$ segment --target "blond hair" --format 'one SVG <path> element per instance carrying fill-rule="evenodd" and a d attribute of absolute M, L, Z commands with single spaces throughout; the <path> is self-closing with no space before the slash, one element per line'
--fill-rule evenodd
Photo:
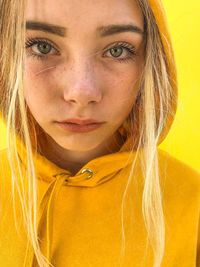
<path fill-rule="evenodd" d="M 136 102 L 128 118 L 124 123 L 127 133 L 133 140 L 133 145 L 132 149 L 138 152 L 140 148 L 143 148 L 143 155 L 140 159 L 143 173 L 144 185 L 142 204 L 142 212 L 149 240 L 154 253 L 154 267 L 160 267 L 165 249 L 165 223 L 162 204 L 162 194 L 160 184 L 159 170 L 157 154 L 157 146 L 164 138 L 173 120 L 176 111 L 177 103 L 177 94 L 176 71 L 173 52 L 169 36 L 162 34 L 155 17 L 155 13 L 147 0 L 137 0 L 144 16 L 145 36 L 146 40 L 145 53 L 145 64 L 140 84 L 140 88 Z M 39 129 L 37 123 L 31 115 L 26 105 L 23 93 L 24 57 L 25 53 L 24 49 L 25 37 L 25 0 L 0 0 L 0 67 L 0 84 L 1 114 L 7 125 L 7 135 L 8 157 L 12 174 L 13 196 L 14 204 L 15 202 L 15 188 L 20 199 L 23 217 L 28 239 L 33 249 L 37 263 L 41 267 L 53 266 L 49 261 L 48 256 L 45 257 L 40 247 L 37 225 L 38 221 L 37 214 L 38 210 L 37 195 L 37 180 L 33 158 L 33 150 L 37 150 L 41 140 L 37 140 L 37 132 Z M 122 203 L 122 246 L 121 255 L 123 259 L 125 248 L 124 219 L 124 208 L 126 196 L 133 174 L 135 165 L 135 161 L 131 165 L 131 170 L 123 196 Z M 23 171 L 17 151 L 17 137 L 18 135 L 26 147 L 26 172 Z M 164 15 L 162 7 L 158 7 L 160 12 L 159 17 L 164 20 Z M 25 186 L 23 177 L 25 174 L 27 177 Z M 157 5 L 161 4 L 157 1 Z"/>

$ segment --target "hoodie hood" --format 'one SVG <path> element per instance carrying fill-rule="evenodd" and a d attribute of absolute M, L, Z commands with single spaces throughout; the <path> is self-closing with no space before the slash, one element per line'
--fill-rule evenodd
<path fill-rule="evenodd" d="M 52 212 L 53 208 L 53 203 L 55 202 L 56 196 L 63 185 L 69 186 L 90 187 L 95 187 L 115 177 L 117 173 L 133 162 L 136 157 L 137 153 L 136 151 L 131 151 L 132 143 L 131 138 L 127 138 L 124 144 L 118 152 L 99 157 L 92 160 L 86 164 L 73 176 L 70 171 L 60 168 L 38 153 L 33 153 L 33 158 L 37 177 L 42 180 L 48 183 L 48 187 L 41 199 L 39 205 L 39 213 L 38 232 L 40 233 L 42 229 L 45 229 L 44 237 L 46 241 L 46 245 L 47 249 L 45 249 L 47 259 L 50 259 L 51 229 L 53 222 L 53 216 Z M 176 72 L 173 53 L 170 37 L 168 30 L 164 10 L 159 0 L 148 0 L 156 20 L 160 33 L 166 55 L 166 59 L 168 64 L 170 77 L 174 91 L 173 92 L 175 100 L 177 97 L 177 83 Z M 168 118 L 161 134 L 158 144 L 159 144 L 165 139 L 174 119 L 174 116 L 176 111 L 177 105 L 176 101 L 173 101 L 173 109 Z M 26 151 L 24 145 L 21 140 L 17 138 L 18 153 L 22 163 L 26 168 Z M 35 256 L 33 256 L 33 266 L 35 266 Z"/>
<path fill-rule="evenodd" d="M 62 176 L 64 181 L 66 185 L 83 186 L 95 186 L 106 180 L 108 175 L 107 171 L 110 172 L 108 166 L 112 165 L 113 169 L 110 171 L 114 173 L 125 166 L 129 158 L 136 154 L 135 150 L 131 150 L 133 146 L 133 140 L 129 136 L 120 150 L 116 153 L 105 155 L 101 157 L 94 159 L 86 164 L 76 175 L 72 176 L 70 171 L 60 168 L 56 165 L 40 154 L 33 151 L 33 157 L 37 176 L 42 179 L 48 182 L 52 182 L 50 177 L 58 177 Z M 172 83 L 173 89 L 173 100 L 172 109 L 166 120 L 166 122 L 161 133 L 158 141 L 158 145 L 163 142 L 167 135 L 169 131 L 174 120 L 175 115 L 177 107 L 177 98 L 178 94 L 177 87 L 177 78 L 173 52 L 170 35 L 168 29 L 165 13 L 162 5 L 160 0 L 148 0 L 154 15 L 160 32 L 164 50 L 166 55 L 166 59 L 168 67 L 170 79 Z M 21 159 L 22 164 L 26 166 L 25 162 L 26 154 L 25 146 L 19 137 L 17 137 L 17 141 L 18 153 Z M 92 175 L 94 177 L 91 180 L 87 179 L 88 175 L 91 178 Z M 96 171 L 91 172 L 90 169 L 94 169 Z M 99 179 L 96 177 L 105 177 Z M 82 184 L 83 180 L 85 182 Z"/>
<path fill-rule="evenodd" d="M 37 176 L 42 179 L 48 182 L 52 182 L 52 177 L 57 178 L 62 176 L 63 180 L 66 185 L 81 186 L 95 186 L 101 183 L 106 181 L 111 173 L 115 173 L 121 169 L 129 162 L 129 158 L 136 154 L 136 152 L 131 150 L 133 145 L 133 141 L 130 136 L 129 138 L 125 138 L 126 140 L 124 144 L 118 152 L 107 155 L 102 156 L 92 160 L 85 165 L 76 175 L 72 176 L 72 174 L 67 170 L 60 168 L 38 153 L 34 153 L 33 157 L 36 169 Z M 169 114 L 158 141 L 158 145 L 164 140 L 168 133 L 173 122 L 177 107 L 177 80 L 176 71 L 172 46 L 165 13 L 162 4 L 159 0 L 149 0 L 150 5 L 158 27 L 161 34 L 161 38 L 166 56 L 166 59 L 171 83 L 173 88 L 173 102 L 172 109 Z M 18 137 L 17 141 L 19 152 L 22 162 L 25 162 L 25 158 L 26 153 L 23 144 Z"/>
<path fill-rule="evenodd" d="M 97 177 L 97 172 L 99 173 L 99 177 L 107 177 L 108 174 L 106 170 L 109 170 L 108 166 L 113 165 L 113 173 L 123 167 L 127 161 L 130 155 L 136 154 L 133 150 L 129 153 L 133 145 L 133 141 L 130 137 L 126 139 L 124 144 L 118 152 L 113 154 L 107 155 L 94 159 L 87 164 L 73 177 L 70 172 L 61 168 L 54 164 L 38 153 L 33 154 L 34 161 L 38 177 L 42 177 L 45 181 L 49 182 L 52 180 L 48 177 L 57 177 L 61 175 L 61 173 L 66 176 L 65 182 L 69 185 L 80 186 L 82 185 L 82 178 L 84 181 L 84 186 L 94 186 L 104 181 L 93 177 Z M 160 0 L 148 0 L 149 4 L 150 5 L 158 27 L 160 32 L 164 50 L 166 55 L 166 59 L 171 83 L 173 88 L 173 102 L 172 109 L 167 117 L 166 122 L 161 133 L 158 141 L 158 145 L 164 140 L 168 133 L 170 129 L 173 122 L 177 107 L 177 81 L 176 70 L 173 51 L 165 13 L 162 4 Z M 17 138 L 17 143 L 20 157 L 22 162 L 25 162 L 25 158 L 26 153 L 23 144 L 19 138 Z M 94 178 L 89 181 L 85 178 L 83 178 L 89 176 Z M 90 169 L 94 169 L 93 173 L 88 170 Z M 122 164 L 118 164 L 119 161 Z M 116 159 L 116 165 L 115 163 L 114 163 Z"/>

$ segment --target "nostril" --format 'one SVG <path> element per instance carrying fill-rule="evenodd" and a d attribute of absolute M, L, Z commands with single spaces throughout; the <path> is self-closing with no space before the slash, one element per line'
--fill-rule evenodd
<path fill-rule="evenodd" d="M 80 85 L 75 84 L 77 85 L 69 85 L 65 88 L 63 90 L 63 96 L 64 100 L 70 104 L 78 104 L 82 106 L 85 106 L 89 104 L 94 104 L 100 102 L 102 98 L 102 93 L 101 89 L 92 85 L 87 85 L 89 86 L 78 84 Z"/>
<path fill-rule="evenodd" d="M 69 100 L 69 102 L 71 102 L 75 103 L 77 101 L 73 100 Z"/>

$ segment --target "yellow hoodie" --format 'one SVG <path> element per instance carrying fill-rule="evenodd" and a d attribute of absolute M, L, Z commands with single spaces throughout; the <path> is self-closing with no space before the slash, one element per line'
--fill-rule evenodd
<path fill-rule="evenodd" d="M 125 241 L 125 255 L 124 260 L 120 266 L 120 255 L 122 242 L 121 207 L 123 194 L 126 188 L 128 176 L 130 172 L 131 162 L 136 158 L 136 152 L 130 152 L 131 141 L 127 140 L 118 152 L 96 158 L 88 162 L 74 176 L 68 171 L 60 168 L 39 154 L 34 155 L 37 178 L 39 209 L 39 232 L 43 250 L 55 267 L 143 267 L 151 267 L 153 263 L 153 254 L 149 245 L 146 251 L 146 240 L 147 236 L 142 215 L 143 178 L 140 163 L 137 157 L 132 183 L 128 188 L 126 204 L 124 211 Z M 160 149 L 158 149 L 158 157 L 161 181 L 160 182 L 163 195 L 163 203 L 166 231 L 165 252 L 162 267 L 191 267 L 200 266 L 200 228 L 199 224 L 200 206 L 200 174 Z M 12 181 L 6 150 L 0 151 L 0 267 L 22 267 L 26 253 L 27 239 L 22 220 L 22 213 L 18 196 L 16 194 L 16 216 L 18 220 L 18 228 L 15 227 L 12 203 Z M 170 44 L 164 18 L 161 14 L 160 2 L 149 0 L 160 29 L 166 54 L 170 59 Z M 31 250 L 27 254 L 27 267 L 37 266 Z M 170 117 L 163 131 L 159 143 L 164 139 L 174 119 Z M 18 151 L 23 166 L 25 150 L 23 146 Z M 170 74 L 172 79 L 176 80 L 175 71 L 169 60 Z M 22 145 L 18 139 L 18 149 Z"/>
<path fill-rule="evenodd" d="M 37 171 L 40 208 L 40 238 L 44 241 L 42 245 L 43 252 L 48 253 L 45 249 L 50 248 L 49 254 L 51 262 L 57 267 L 109 267 L 118 266 L 129 267 L 152 266 L 153 255 L 149 246 L 145 255 L 146 237 L 146 232 L 141 212 L 143 184 L 142 175 L 139 161 L 137 161 L 132 183 L 128 190 L 128 203 L 125 207 L 125 228 L 126 246 L 124 264 L 119 266 L 119 260 L 121 245 L 121 206 L 122 198 L 127 182 L 127 178 L 130 171 L 130 163 L 137 154 L 127 151 L 127 142 L 119 152 L 96 158 L 87 163 L 75 176 L 71 176 L 69 171 L 60 168 L 40 155 L 35 155 L 34 159 Z M 163 203 L 166 227 L 166 235 L 165 252 L 162 267 L 191 267 L 200 266 L 200 240 L 199 225 L 200 203 L 200 175 L 192 169 L 158 148 L 160 175 L 161 173 L 161 186 L 163 193 Z M 23 266 L 26 250 L 27 241 L 22 221 L 22 214 L 18 203 L 17 210 L 17 218 L 20 226 L 18 232 L 15 227 L 13 214 L 11 194 L 11 180 L 6 150 L 2 150 L 0 156 L 1 163 L 0 182 L 1 217 L 0 230 L 0 266 L 13 267 Z M 32 265 L 33 257 L 30 251 L 28 258 L 28 267 L 38 265 Z M 19 157 L 23 156 L 22 150 Z"/>

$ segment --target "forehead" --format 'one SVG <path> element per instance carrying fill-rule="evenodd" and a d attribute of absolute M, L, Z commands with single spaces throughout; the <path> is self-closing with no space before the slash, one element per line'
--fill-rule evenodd
<path fill-rule="evenodd" d="M 29 0 L 27 1 L 26 18 L 28 20 L 32 20 L 39 21 L 48 22 L 53 24 L 62 25 L 68 28 L 75 28 L 80 31 L 86 29 L 91 31 L 95 28 L 106 24 L 123 23 L 128 23 L 133 22 L 137 26 L 143 27 L 143 18 L 142 13 L 136 1 L 137 0 L 69 0 Z"/>

